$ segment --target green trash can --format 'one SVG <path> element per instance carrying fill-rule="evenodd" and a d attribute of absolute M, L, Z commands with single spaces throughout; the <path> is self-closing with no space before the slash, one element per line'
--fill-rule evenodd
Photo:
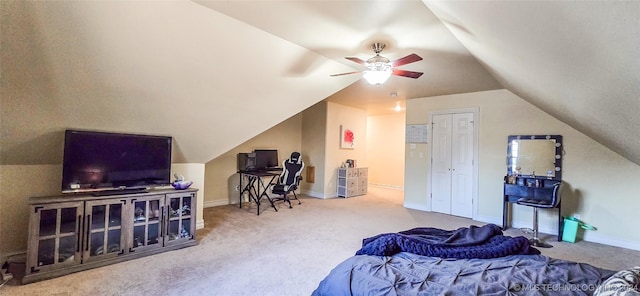
<path fill-rule="evenodd" d="M 576 238 L 579 224 L 579 221 L 574 217 L 565 217 L 564 222 L 562 237 L 562 240 L 566 242 L 575 243 Z"/>
<path fill-rule="evenodd" d="M 587 230 L 595 230 L 596 228 L 588 224 L 587 224 L 572 216 L 566 218 L 565 216 L 562 236 L 562 240 L 567 242 L 574 243 L 576 239 L 578 230 L 580 228 Z"/>

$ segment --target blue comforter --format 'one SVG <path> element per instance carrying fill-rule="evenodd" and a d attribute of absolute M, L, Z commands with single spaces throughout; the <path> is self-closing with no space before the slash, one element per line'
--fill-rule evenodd
<path fill-rule="evenodd" d="M 395 295 L 399 296 L 434 295 L 493 295 L 497 296 L 512 295 L 548 295 L 553 296 L 564 295 L 568 296 L 591 295 L 600 284 L 615 272 L 602 269 L 583 263 L 578 263 L 546 257 L 541 255 L 517 255 L 488 259 L 446 259 L 423 256 L 402 252 L 391 256 L 353 256 L 336 266 L 311 295 L 316 296 L 384 296 Z"/>
<path fill-rule="evenodd" d="M 454 230 L 444 230 L 430 227 L 416 228 L 396 233 L 387 233 L 364 239 L 362 247 L 355 255 L 366 255 L 389 256 L 402 252 L 407 252 L 419 255 L 444 258 L 470 259 L 474 258 L 483 259 L 503 257 L 511 255 L 527 255 L 540 254 L 539 250 L 530 246 L 528 239 L 521 236 L 516 237 L 504 236 L 501 228 L 494 224 L 490 224 L 479 227 L 475 226 L 465 227 Z"/>

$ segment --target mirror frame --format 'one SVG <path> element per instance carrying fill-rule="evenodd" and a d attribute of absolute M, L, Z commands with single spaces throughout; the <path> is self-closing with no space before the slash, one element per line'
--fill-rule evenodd
<path fill-rule="evenodd" d="M 561 135 L 508 135 L 507 156 L 507 175 L 515 175 L 516 172 L 511 170 L 512 164 L 512 157 L 511 144 L 513 140 L 555 140 L 555 175 L 552 179 L 562 180 L 562 170 L 563 144 Z M 535 175 L 539 177 L 550 178 L 546 176 Z"/>

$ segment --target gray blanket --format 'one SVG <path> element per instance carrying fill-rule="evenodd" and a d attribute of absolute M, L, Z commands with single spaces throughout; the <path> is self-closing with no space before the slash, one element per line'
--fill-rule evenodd
<path fill-rule="evenodd" d="M 371 256 L 363 255 L 351 257 L 334 268 L 313 293 L 314 296 L 369 295 L 497 295 L 592 295 L 598 285 L 615 272 L 602 269 L 583 263 L 578 263 L 546 257 L 541 255 L 517 255 L 488 259 L 446 259 L 422 256 L 403 252 L 392 256 Z"/>

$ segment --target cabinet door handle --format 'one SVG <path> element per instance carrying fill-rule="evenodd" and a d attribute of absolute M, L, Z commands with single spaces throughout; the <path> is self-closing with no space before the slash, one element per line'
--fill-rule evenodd
<path fill-rule="evenodd" d="M 159 235 L 163 237 L 165 236 L 164 233 L 166 227 L 165 226 L 165 218 L 166 216 L 165 211 L 165 207 L 163 206 L 161 206 L 161 210 L 160 211 L 161 215 L 160 220 L 160 230 Z"/>
<path fill-rule="evenodd" d="M 87 215 L 86 231 L 85 244 L 85 250 L 88 251 L 89 251 L 89 240 L 91 229 L 91 214 Z"/>
<path fill-rule="evenodd" d="M 77 230 L 76 234 L 77 238 L 76 237 L 77 245 L 76 252 L 80 252 L 81 240 L 82 242 L 81 233 L 81 229 L 82 215 L 78 215 L 77 218 Z"/>

